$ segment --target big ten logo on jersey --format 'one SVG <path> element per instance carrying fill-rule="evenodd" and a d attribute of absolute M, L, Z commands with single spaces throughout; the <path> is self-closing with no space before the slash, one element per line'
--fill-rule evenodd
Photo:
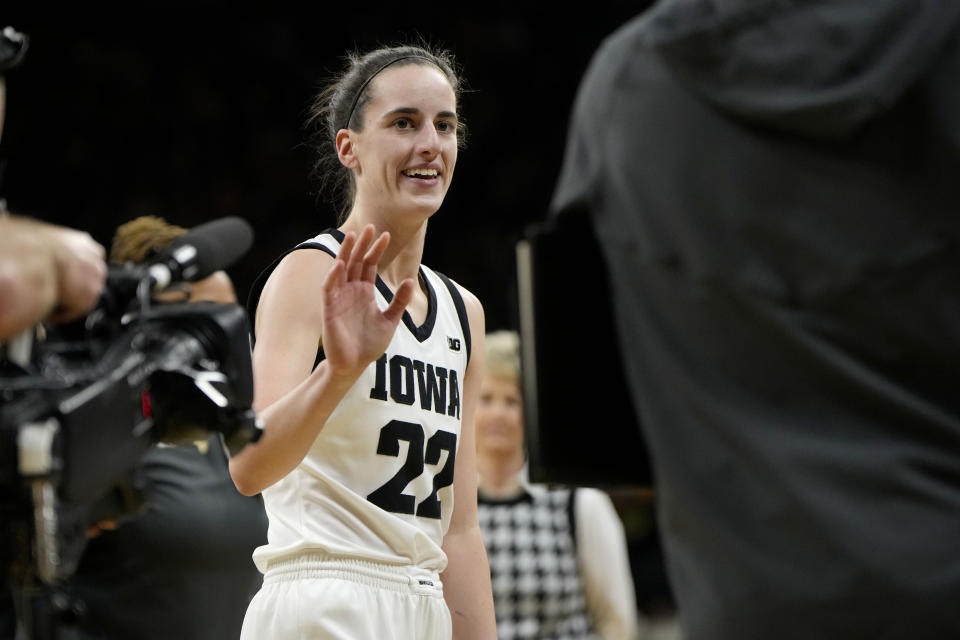
<path fill-rule="evenodd" d="M 453 484 L 457 445 L 457 433 L 435 429 L 430 436 L 422 424 L 396 419 L 381 427 L 376 454 L 403 459 L 386 482 L 366 496 L 368 500 L 386 511 L 434 519 L 442 518 L 441 491 Z M 417 401 L 421 410 L 460 419 L 460 395 L 457 371 L 398 355 L 389 357 L 385 354 L 376 361 L 375 383 L 370 392 L 370 398 L 412 406 Z M 419 502 L 416 494 L 422 495 L 429 490 L 429 494 Z M 405 454 L 400 443 L 406 443 Z"/>
<path fill-rule="evenodd" d="M 370 398 L 385 401 L 389 399 L 400 404 L 413 405 L 419 397 L 420 409 L 459 418 L 460 414 L 460 395 L 457 371 L 427 363 L 400 355 L 395 355 L 389 358 L 384 353 L 376 362 L 376 373 L 374 386 L 370 392 Z"/>

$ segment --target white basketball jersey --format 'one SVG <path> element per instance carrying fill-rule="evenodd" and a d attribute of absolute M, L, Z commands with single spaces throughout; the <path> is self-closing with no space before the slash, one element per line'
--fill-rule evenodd
<path fill-rule="evenodd" d="M 268 542 L 253 553 L 254 562 L 264 572 L 269 563 L 312 548 L 335 555 L 398 564 L 409 564 L 442 572 L 448 560 L 440 547 L 452 515 L 454 466 L 461 433 L 461 395 L 469 354 L 469 329 L 462 299 L 449 279 L 421 265 L 421 275 L 429 293 L 428 317 L 418 328 L 406 312 L 386 352 L 363 373 L 331 415 L 304 460 L 290 474 L 262 493 L 269 520 Z M 299 246 L 337 255 L 342 233 L 332 229 Z M 378 276 L 376 298 L 383 309 L 393 294 Z"/>

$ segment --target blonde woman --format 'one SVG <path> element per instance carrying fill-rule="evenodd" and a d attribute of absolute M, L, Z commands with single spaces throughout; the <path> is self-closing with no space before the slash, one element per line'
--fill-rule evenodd
<path fill-rule="evenodd" d="M 518 334 L 511 331 L 497 331 L 486 335 L 486 369 L 482 378 L 477 418 L 478 509 L 492 576 L 499 640 L 532 640 L 554 638 L 613 640 L 632 640 L 638 636 L 638 614 L 623 525 L 608 495 L 598 489 L 531 485 L 527 482 Z"/>

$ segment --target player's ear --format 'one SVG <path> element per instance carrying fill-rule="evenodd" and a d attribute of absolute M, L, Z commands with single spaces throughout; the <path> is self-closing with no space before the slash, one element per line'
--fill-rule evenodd
<path fill-rule="evenodd" d="M 354 137 L 355 133 L 348 129 L 340 129 L 337 133 L 335 141 L 339 160 L 345 167 L 353 169 L 358 167 L 359 163 L 356 154 L 356 147 Z"/>

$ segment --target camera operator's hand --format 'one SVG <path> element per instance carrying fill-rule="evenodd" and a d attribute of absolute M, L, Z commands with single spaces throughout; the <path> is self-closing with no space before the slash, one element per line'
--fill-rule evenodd
<path fill-rule="evenodd" d="M 77 318 L 96 305 L 103 288 L 107 271 L 104 248 L 87 233 L 70 228 L 15 216 L 0 218 L 0 340 L 7 340 L 40 321 L 63 322 Z"/>
<path fill-rule="evenodd" d="M 48 226 L 47 230 L 52 239 L 51 246 L 53 251 L 57 272 L 57 300 L 48 319 L 52 322 L 62 322 L 74 319 L 84 314 L 96 304 L 102 292 L 107 272 L 104 247 L 95 241 L 88 233 L 65 227 Z"/>

